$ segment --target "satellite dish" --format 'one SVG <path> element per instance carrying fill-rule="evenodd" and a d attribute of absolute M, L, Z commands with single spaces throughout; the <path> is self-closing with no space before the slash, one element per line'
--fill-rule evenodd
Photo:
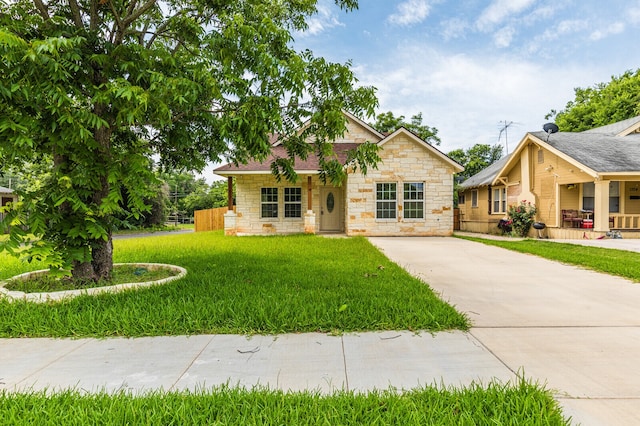
<path fill-rule="evenodd" d="M 543 125 L 543 130 L 547 133 L 547 137 L 546 141 L 548 142 L 549 138 L 550 135 L 559 131 L 559 127 L 554 123 L 547 123 Z"/>

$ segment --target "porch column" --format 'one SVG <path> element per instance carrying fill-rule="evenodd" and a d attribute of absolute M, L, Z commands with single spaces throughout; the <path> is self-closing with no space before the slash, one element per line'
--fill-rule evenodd
<path fill-rule="evenodd" d="M 530 146 L 522 150 L 520 158 L 521 164 L 521 191 L 519 196 L 519 200 L 524 200 L 535 204 L 536 200 L 535 195 L 531 192 L 532 186 L 532 172 L 533 168 L 531 166 L 532 157 L 530 152 L 533 148 Z"/>
<path fill-rule="evenodd" d="M 233 209 L 233 179 L 230 175 L 228 178 L 228 186 L 227 190 L 228 202 L 228 211 L 224 215 L 224 231 L 225 235 L 233 236 L 237 234 L 237 216 Z"/>
<path fill-rule="evenodd" d="M 609 180 L 596 180 L 595 183 L 594 206 L 594 231 L 601 232 L 606 232 L 610 230 L 609 225 Z"/>
<path fill-rule="evenodd" d="M 227 186 L 228 186 L 227 191 L 228 205 L 228 209 L 229 211 L 233 211 L 233 177 L 229 175 Z"/>
<path fill-rule="evenodd" d="M 307 210 L 304 216 L 304 232 L 307 234 L 316 234 L 316 219 L 315 214 L 312 209 L 313 204 L 312 201 L 312 177 L 308 175 L 307 182 Z"/>

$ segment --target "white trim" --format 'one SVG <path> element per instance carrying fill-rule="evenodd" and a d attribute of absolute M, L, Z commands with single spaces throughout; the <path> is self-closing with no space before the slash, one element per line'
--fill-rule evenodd
<path fill-rule="evenodd" d="M 374 216 L 376 221 L 389 222 L 393 222 L 398 221 L 398 205 L 399 199 L 398 194 L 398 190 L 399 182 L 395 181 L 382 180 L 374 182 Z M 395 184 L 395 198 L 392 200 L 379 200 L 377 186 L 379 185 L 383 185 L 386 184 Z M 394 217 L 390 218 L 378 217 L 378 202 L 385 203 L 394 203 Z"/>

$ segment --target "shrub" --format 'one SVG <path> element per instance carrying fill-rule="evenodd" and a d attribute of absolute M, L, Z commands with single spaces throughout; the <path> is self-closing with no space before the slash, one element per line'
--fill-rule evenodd
<path fill-rule="evenodd" d="M 512 222 L 513 233 L 521 237 L 526 237 L 531 227 L 534 222 L 537 211 L 536 207 L 529 202 L 522 201 L 517 205 L 510 205 L 508 211 L 508 215 Z"/>

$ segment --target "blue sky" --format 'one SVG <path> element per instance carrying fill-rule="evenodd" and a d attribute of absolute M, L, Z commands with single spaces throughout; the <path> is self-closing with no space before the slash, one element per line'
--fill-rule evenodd
<path fill-rule="evenodd" d="M 376 86 L 380 104 L 378 112 L 392 111 L 396 115 L 410 116 L 422 111 L 424 123 L 437 128 L 442 141 L 440 148 L 445 153 L 458 148 L 466 149 L 477 143 L 496 145 L 504 123 L 512 123 L 499 140 L 511 152 L 527 131 L 541 131 L 547 112 L 563 109 L 567 102 L 574 99 L 574 88 L 593 86 L 627 70 L 640 68 L 636 46 L 640 38 L 640 0 L 360 0 L 360 9 L 350 12 L 341 11 L 332 0 L 319 0 L 319 13 L 310 20 L 307 32 L 294 34 L 297 50 L 309 49 L 333 62 L 351 61 L 353 70 L 362 84 Z"/>
<path fill-rule="evenodd" d="M 336 62 L 352 61 L 354 72 L 362 84 L 377 86 L 380 103 L 379 112 L 389 111 L 409 117 L 417 112 L 423 112 L 424 123 L 437 128 L 442 139 L 441 150 L 447 152 L 457 148 L 468 148 L 476 143 L 495 144 L 505 121 L 514 123 L 506 130 L 510 151 L 527 131 L 540 131 L 548 111 L 562 109 L 574 96 L 573 88 L 591 86 L 631 69 L 640 68 L 636 46 L 640 38 L 640 0 L 493 0 L 361 0 L 359 9 L 348 13 L 340 10 L 331 0 L 320 0 L 319 14 L 311 20 L 308 32 L 295 35 L 297 48 L 310 48 L 315 54 Z M 503 132 L 501 143 L 505 143 Z"/>

